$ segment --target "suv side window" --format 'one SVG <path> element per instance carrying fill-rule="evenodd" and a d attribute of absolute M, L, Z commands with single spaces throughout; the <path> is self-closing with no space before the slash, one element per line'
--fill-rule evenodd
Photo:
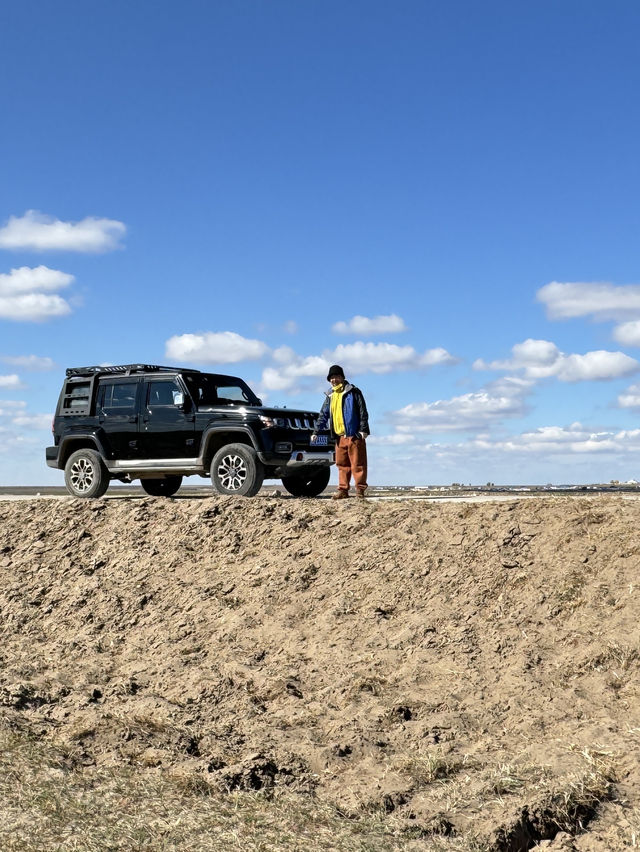
<path fill-rule="evenodd" d="M 159 406 L 173 406 L 176 404 L 177 394 L 184 395 L 182 390 L 175 380 L 165 380 L 163 381 L 154 381 L 149 383 L 148 400 L 147 404 L 151 408 Z"/>
<path fill-rule="evenodd" d="M 103 384 L 100 389 L 98 401 L 100 409 L 117 409 L 118 413 L 134 412 L 135 410 L 137 383 L 125 383 Z"/>

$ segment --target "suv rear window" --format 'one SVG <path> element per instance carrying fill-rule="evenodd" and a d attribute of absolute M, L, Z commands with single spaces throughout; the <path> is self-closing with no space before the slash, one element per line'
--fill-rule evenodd
<path fill-rule="evenodd" d="M 135 409 L 137 383 L 133 382 L 131 383 L 122 383 L 106 384 L 102 385 L 99 395 L 99 407 L 104 408 Z"/>
<path fill-rule="evenodd" d="M 91 389 L 91 382 L 68 382 L 64 394 L 64 398 L 61 405 L 65 409 L 88 408 L 89 404 L 89 396 Z"/>

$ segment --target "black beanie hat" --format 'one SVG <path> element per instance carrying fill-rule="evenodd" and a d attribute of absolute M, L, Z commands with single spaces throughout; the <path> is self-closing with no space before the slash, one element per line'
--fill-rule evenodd
<path fill-rule="evenodd" d="M 339 376 L 345 379 L 345 375 L 342 367 L 338 365 L 332 365 L 329 370 L 327 377 L 328 382 L 332 376 Z"/>

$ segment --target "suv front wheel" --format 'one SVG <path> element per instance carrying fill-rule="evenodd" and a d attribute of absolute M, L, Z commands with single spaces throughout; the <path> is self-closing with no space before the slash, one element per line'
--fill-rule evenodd
<path fill-rule="evenodd" d="M 221 448 L 215 455 L 212 461 L 210 471 L 213 487 L 219 494 L 251 497 L 258 493 L 264 480 L 264 468 L 252 447 L 242 444 L 230 444 Z"/>
<path fill-rule="evenodd" d="M 88 449 L 80 449 L 70 454 L 65 466 L 65 485 L 70 494 L 79 498 L 98 498 L 104 495 L 109 485 L 109 476 L 100 456 L 96 451 Z"/>

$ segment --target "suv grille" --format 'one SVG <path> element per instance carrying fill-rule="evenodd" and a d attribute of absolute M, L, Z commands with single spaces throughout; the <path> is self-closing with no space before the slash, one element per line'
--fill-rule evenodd
<path fill-rule="evenodd" d="M 301 418 L 288 418 L 287 423 L 288 427 L 294 430 L 298 430 L 302 429 L 309 430 L 313 430 L 314 424 L 314 419 L 308 416 L 305 416 Z"/>

